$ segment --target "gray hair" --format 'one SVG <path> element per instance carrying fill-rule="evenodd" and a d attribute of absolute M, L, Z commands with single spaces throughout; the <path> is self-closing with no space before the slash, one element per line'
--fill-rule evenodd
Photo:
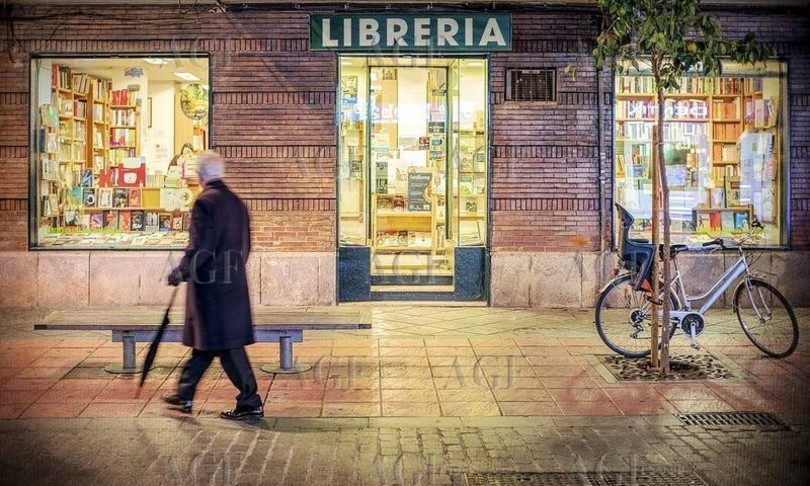
<path fill-rule="evenodd" d="M 203 183 L 206 183 L 212 180 L 219 179 L 223 176 L 224 170 L 224 160 L 216 151 L 208 150 L 203 152 L 197 157 L 198 171 Z"/>

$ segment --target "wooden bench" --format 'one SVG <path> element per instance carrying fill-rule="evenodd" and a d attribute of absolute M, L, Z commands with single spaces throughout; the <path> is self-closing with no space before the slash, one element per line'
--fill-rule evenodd
<path fill-rule="evenodd" d="M 292 342 L 303 342 L 303 331 L 324 330 L 358 330 L 371 328 L 371 317 L 368 310 L 356 308 L 309 308 L 302 310 L 279 310 L 254 308 L 253 313 L 256 342 L 279 342 L 279 368 L 267 365 L 260 368 L 267 373 L 296 373 L 308 371 L 312 366 L 294 364 Z M 163 318 L 164 310 L 152 308 L 131 308 L 118 310 L 88 310 L 54 311 L 48 314 L 41 323 L 34 324 L 34 330 L 65 331 L 112 331 L 112 342 L 123 342 L 123 366 L 106 366 L 105 371 L 118 374 L 140 373 L 135 363 L 136 342 L 151 342 Z M 162 338 L 163 342 L 181 342 L 184 317 L 182 309 L 170 312 L 170 322 Z"/>

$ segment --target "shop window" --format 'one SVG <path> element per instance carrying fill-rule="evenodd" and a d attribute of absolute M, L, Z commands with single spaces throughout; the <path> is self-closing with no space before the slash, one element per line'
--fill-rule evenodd
<path fill-rule="evenodd" d="M 507 71 L 507 84 L 506 101 L 512 101 L 545 102 L 552 102 L 556 101 L 556 69 L 550 68 L 544 68 L 542 69 L 511 69 Z"/>
<path fill-rule="evenodd" d="M 678 90 L 667 94 L 665 102 L 664 151 L 665 172 L 670 189 L 670 210 L 673 242 L 696 243 L 719 237 L 732 237 L 748 233 L 752 219 L 757 218 L 765 227 L 760 244 L 778 246 L 785 243 L 784 224 L 785 217 L 784 196 L 786 160 L 788 151 L 785 138 L 785 92 L 786 67 L 784 63 L 773 61 L 756 67 L 724 64 L 722 78 L 683 77 Z M 627 208 L 636 219 L 636 231 L 649 239 L 651 232 L 652 192 L 652 134 L 658 114 L 652 76 L 641 74 L 633 76 L 617 76 L 615 82 L 614 172 L 615 178 L 615 201 Z"/>
<path fill-rule="evenodd" d="M 33 247 L 137 249 L 184 248 L 188 242 L 189 211 L 195 197 L 201 190 L 196 172 L 195 155 L 208 148 L 208 57 L 145 58 L 141 57 L 47 58 L 32 59 L 32 165 L 30 241 Z"/>

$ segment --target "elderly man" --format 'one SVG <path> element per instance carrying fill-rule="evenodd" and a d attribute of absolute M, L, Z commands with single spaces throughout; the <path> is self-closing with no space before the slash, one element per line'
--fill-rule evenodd
<path fill-rule="evenodd" d="M 168 277 L 168 284 L 176 286 L 182 281 L 188 282 L 183 344 L 192 347 L 192 355 L 183 368 L 176 394 L 164 395 L 163 400 L 180 408 L 184 413 L 190 413 L 198 382 L 215 357 L 219 358 L 228 377 L 239 391 L 235 408 L 221 412 L 220 416 L 226 419 L 239 420 L 263 416 L 262 400 L 258 394 L 256 381 L 244 346 L 255 343 L 245 267 L 250 249 L 250 229 L 248 212 L 242 201 L 221 181 L 225 161 L 216 153 L 208 150 L 198 157 L 198 174 L 204 189 L 198 197 L 191 211 L 190 242 L 180 263 Z"/>

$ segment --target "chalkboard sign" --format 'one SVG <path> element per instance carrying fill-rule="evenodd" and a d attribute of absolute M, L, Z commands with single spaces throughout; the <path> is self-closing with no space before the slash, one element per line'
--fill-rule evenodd
<path fill-rule="evenodd" d="M 376 193 L 384 194 L 388 192 L 388 160 L 382 161 L 376 161 Z"/>
<path fill-rule="evenodd" d="M 429 211 L 431 208 L 430 196 L 428 193 L 431 183 L 432 177 L 432 172 L 422 172 L 414 171 L 408 173 L 408 211 Z"/>

